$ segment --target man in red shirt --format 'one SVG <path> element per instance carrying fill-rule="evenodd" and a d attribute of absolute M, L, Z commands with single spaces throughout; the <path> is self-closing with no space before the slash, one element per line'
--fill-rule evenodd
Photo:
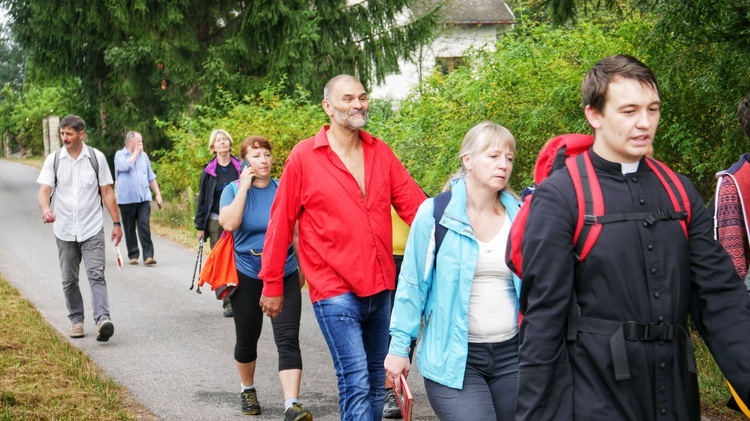
<path fill-rule="evenodd" d="M 337 374 L 340 397 L 339 407 L 342 420 L 380 420 L 382 413 L 385 375 L 381 364 L 387 352 L 391 291 L 395 288 L 395 267 L 392 255 L 391 204 L 406 223 L 410 225 L 419 206 L 426 197 L 385 142 L 361 130 L 367 122 L 369 105 L 367 94 L 362 84 L 350 75 L 338 75 L 326 83 L 322 105 L 330 120 L 330 126 L 324 126 L 317 135 L 296 145 L 288 158 L 271 211 L 271 217 L 264 246 L 260 276 L 264 284 L 260 305 L 268 316 L 276 317 L 283 308 L 283 266 L 298 222 L 298 247 L 300 263 L 308 282 L 310 295 L 317 320 L 329 347 Z"/>

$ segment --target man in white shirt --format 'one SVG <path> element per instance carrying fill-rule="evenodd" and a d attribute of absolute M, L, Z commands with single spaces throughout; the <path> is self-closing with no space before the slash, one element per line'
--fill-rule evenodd
<path fill-rule="evenodd" d="M 110 239 L 118 245 L 123 235 L 115 197 L 112 188 L 113 180 L 105 157 L 101 152 L 84 144 L 85 122 L 79 117 L 70 115 L 60 120 L 60 133 L 64 148 L 47 156 L 37 181 L 40 185 L 38 201 L 44 223 L 52 223 L 57 244 L 65 297 L 72 326 L 70 337 L 75 338 L 85 337 L 84 324 L 84 308 L 79 286 L 79 262 L 84 261 L 91 290 L 94 318 L 97 328 L 97 341 L 105 342 L 114 334 L 114 326 L 110 319 L 106 282 L 104 278 L 105 256 L 105 247 L 102 212 L 102 202 L 106 207 L 114 223 Z M 53 188 L 55 197 L 54 210 L 50 207 Z"/>

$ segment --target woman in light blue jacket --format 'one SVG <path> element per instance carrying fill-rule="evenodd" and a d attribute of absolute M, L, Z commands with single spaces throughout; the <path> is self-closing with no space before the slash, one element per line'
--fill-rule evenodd
<path fill-rule="evenodd" d="M 435 233 L 434 199 L 427 200 L 421 206 L 412 224 L 407 243 L 390 325 L 391 343 L 385 362 L 385 368 L 396 389 L 400 390 L 399 374 L 408 375 L 409 367 L 408 353 L 411 340 L 416 339 L 422 322 L 423 330 L 417 351 L 417 359 L 431 406 L 441 420 L 506 420 L 514 418 L 518 361 L 518 298 L 520 294 L 520 280 L 512 274 L 505 263 L 505 249 L 511 223 L 521 204 L 507 184 L 512 172 L 516 141 L 506 128 L 485 120 L 471 129 L 464 137 L 460 153 L 461 166 L 445 187 L 453 192 L 439 223 L 447 229 L 435 258 Z"/>

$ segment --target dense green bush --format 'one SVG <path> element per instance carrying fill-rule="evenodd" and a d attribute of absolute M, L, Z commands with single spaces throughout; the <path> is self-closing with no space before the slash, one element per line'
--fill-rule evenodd
<path fill-rule="evenodd" d="M 590 133 L 581 108 L 580 86 L 584 75 L 594 63 L 606 56 L 619 53 L 634 55 L 653 69 L 659 82 L 662 101 L 662 119 L 654 144 L 656 157 L 689 177 L 707 201 L 715 188 L 714 172 L 727 167 L 748 149 L 748 141 L 738 128 L 736 109 L 741 98 L 750 93 L 750 80 L 747 76 L 750 58 L 735 53 L 729 46 L 710 44 L 686 44 L 671 40 L 655 28 L 656 17 L 634 13 L 627 18 L 580 21 L 575 28 L 555 27 L 544 24 L 533 24 L 518 28 L 501 36 L 495 53 L 475 52 L 464 61 L 466 65 L 447 76 L 436 74 L 429 76 L 421 88 L 421 94 L 404 101 L 392 118 L 373 117 L 370 129 L 390 143 L 422 187 L 430 194 L 436 194 L 458 165 L 457 153 L 463 136 L 470 127 L 486 118 L 505 126 L 516 136 L 518 153 L 512 183 L 517 189 L 530 183 L 536 155 L 546 140 L 555 135 L 574 132 Z"/>
<path fill-rule="evenodd" d="M 38 156 L 44 153 L 43 132 L 43 117 L 64 113 L 70 108 L 71 94 L 75 87 L 69 82 L 60 82 L 60 86 L 44 86 L 26 85 L 24 92 L 20 94 L 6 86 L 0 90 L 0 133 L 13 134 L 17 140 L 17 145 L 24 153 Z"/>
<path fill-rule="evenodd" d="M 222 128 L 228 131 L 233 139 L 233 154 L 239 157 L 240 146 L 244 138 L 251 135 L 261 135 L 270 140 L 273 146 L 274 160 L 273 176 L 279 177 L 288 154 L 296 143 L 315 134 L 328 119 L 319 105 L 311 103 L 305 94 L 301 93 L 295 98 L 282 96 L 276 88 L 268 88 L 257 97 L 237 102 L 227 97 L 221 111 L 200 106 L 193 115 L 184 115 L 181 120 L 175 123 L 158 122 L 173 144 L 172 149 L 153 151 L 155 162 L 154 166 L 159 178 L 163 193 L 168 200 L 176 197 L 189 189 L 197 195 L 201 170 L 215 156 L 207 149 L 211 130 Z"/>
<path fill-rule="evenodd" d="M 465 61 L 466 65 L 447 76 L 435 73 L 425 81 L 421 95 L 405 101 L 395 117 L 378 124 L 373 131 L 390 141 L 419 184 L 430 194 L 438 192 L 450 174 L 458 168 L 458 152 L 462 138 L 469 128 L 482 120 L 488 119 L 505 126 L 515 135 L 517 143 L 517 158 L 512 183 L 517 189 L 531 182 L 536 154 L 546 140 L 557 134 L 590 131 L 581 111 L 580 86 L 583 76 L 590 66 L 601 58 L 616 53 L 627 53 L 642 56 L 632 41 L 639 31 L 647 29 L 645 23 L 621 22 L 610 31 L 607 26 L 584 22 L 574 29 L 554 29 L 547 25 L 535 25 L 518 29 L 501 36 L 495 53 L 475 52 Z"/>

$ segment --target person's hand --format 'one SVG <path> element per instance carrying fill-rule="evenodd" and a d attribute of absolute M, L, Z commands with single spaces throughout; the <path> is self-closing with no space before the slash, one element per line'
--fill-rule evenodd
<path fill-rule="evenodd" d="M 204 235 L 204 230 L 198 230 L 197 233 L 197 237 L 199 240 L 203 239 L 205 234 Z"/>
<path fill-rule="evenodd" d="M 277 317 L 282 310 L 284 298 L 283 296 L 274 297 L 270 297 L 262 295 L 259 304 L 263 311 L 263 313 L 272 318 Z"/>
<path fill-rule="evenodd" d="M 408 377 L 410 366 L 409 358 L 394 355 L 389 353 L 386 357 L 384 364 L 387 378 L 391 381 L 396 392 L 401 394 L 401 384 L 400 375 L 403 374 L 405 378 Z"/>
<path fill-rule="evenodd" d="M 160 194 L 157 194 L 155 198 L 156 202 L 160 209 L 163 203 L 163 202 L 162 198 Z"/>
<path fill-rule="evenodd" d="M 112 230 L 111 241 L 115 241 L 115 246 L 119 245 L 120 242 L 123 235 L 122 227 L 118 226 L 114 226 Z"/>
<path fill-rule="evenodd" d="M 251 187 L 255 177 L 255 171 L 250 165 L 241 172 L 240 177 L 240 189 L 249 190 Z"/>
<path fill-rule="evenodd" d="M 143 152 L 143 144 L 142 142 L 138 142 L 135 144 L 134 151 L 134 156 Z"/>
<path fill-rule="evenodd" d="M 306 282 L 306 277 L 301 269 L 298 270 L 299 274 L 299 280 L 300 288 L 301 290 L 304 286 Z"/>
<path fill-rule="evenodd" d="M 51 223 L 55 222 L 56 218 L 56 215 L 53 210 L 49 209 L 48 209 L 44 211 L 42 215 L 42 219 L 45 224 L 47 223 Z"/>

